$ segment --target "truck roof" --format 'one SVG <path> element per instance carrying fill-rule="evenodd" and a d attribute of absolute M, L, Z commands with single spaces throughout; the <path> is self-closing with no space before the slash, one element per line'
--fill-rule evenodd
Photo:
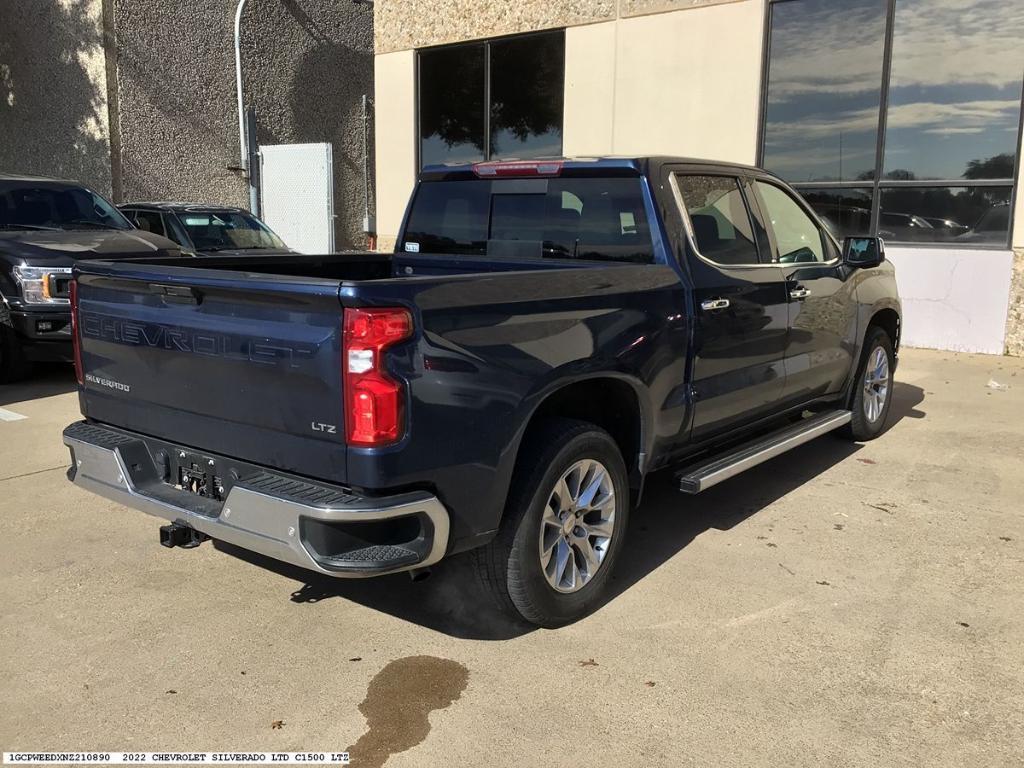
<path fill-rule="evenodd" d="M 639 175 L 666 164 L 705 165 L 719 167 L 729 167 L 746 170 L 762 170 L 749 165 L 726 161 L 665 155 L 640 156 L 632 155 L 606 155 L 602 156 L 584 156 L 531 158 L 527 160 L 512 159 L 483 162 L 462 162 L 439 164 L 425 166 L 420 173 L 420 179 L 429 180 L 469 178 L 484 176 L 513 176 L 524 175 L 553 176 L 568 172 L 572 175 L 606 174 L 621 175 Z"/>

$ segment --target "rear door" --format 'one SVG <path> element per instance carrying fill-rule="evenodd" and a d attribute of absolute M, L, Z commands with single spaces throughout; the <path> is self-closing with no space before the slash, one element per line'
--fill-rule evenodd
<path fill-rule="evenodd" d="M 852 369 L 856 326 L 856 302 L 853 296 L 853 272 L 842 265 L 837 245 L 817 221 L 804 201 L 783 186 L 766 179 L 758 179 L 754 183 L 758 201 L 769 230 L 773 258 L 784 271 L 790 328 L 785 357 L 786 384 L 784 396 L 785 404 L 795 405 L 840 391 Z"/>
<path fill-rule="evenodd" d="M 714 173 L 706 170 L 680 170 L 669 179 L 678 203 L 686 210 L 685 224 L 691 245 L 687 265 L 694 283 L 696 311 L 695 352 L 693 379 L 694 414 L 691 437 L 696 441 L 722 433 L 762 416 L 778 405 L 784 386 L 784 358 L 788 321 L 787 299 L 782 268 L 769 262 L 767 237 L 749 205 L 748 182 L 731 172 Z"/>
<path fill-rule="evenodd" d="M 343 419 L 341 352 L 342 312 L 337 281 L 249 273 L 124 263 L 115 266 L 97 262 L 80 265 L 78 300 L 84 376 L 83 413 L 92 419 L 202 450 L 302 474 L 344 482 L 346 466 Z"/>

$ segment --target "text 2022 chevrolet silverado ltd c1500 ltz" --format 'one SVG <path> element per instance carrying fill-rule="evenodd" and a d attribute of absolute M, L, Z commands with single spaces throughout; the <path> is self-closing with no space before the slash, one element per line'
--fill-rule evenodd
<path fill-rule="evenodd" d="M 825 432 L 840 429 L 858 441 L 881 433 L 891 404 L 901 317 L 893 269 L 876 238 L 834 239 L 802 199 L 773 175 L 745 166 L 660 157 L 501 162 L 427 168 L 419 178 L 394 252 L 91 262 L 77 265 L 72 295 L 82 420 L 66 428 L 64 440 L 73 455 L 69 478 L 86 489 L 165 519 L 160 541 L 190 547 L 210 536 L 324 574 L 355 577 L 426 568 L 448 555 L 471 550 L 481 577 L 502 604 L 541 626 L 572 622 L 601 601 L 648 472 L 676 467 L 681 492 L 694 494 Z"/>

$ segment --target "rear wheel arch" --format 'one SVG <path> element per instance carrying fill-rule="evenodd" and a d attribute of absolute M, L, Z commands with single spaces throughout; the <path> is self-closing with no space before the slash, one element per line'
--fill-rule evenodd
<path fill-rule="evenodd" d="M 604 375 L 586 378 L 563 384 L 544 396 L 530 414 L 519 444 L 519 451 L 543 422 L 554 418 L 571 419 L 596 425 L 610 434 L 619 448 L 626 466 L 632 488 L 639 489 L 644 472 L 640 457 L 647 455 L 648 423 L 643 400 L 636 384 L 626 377 Z"/>

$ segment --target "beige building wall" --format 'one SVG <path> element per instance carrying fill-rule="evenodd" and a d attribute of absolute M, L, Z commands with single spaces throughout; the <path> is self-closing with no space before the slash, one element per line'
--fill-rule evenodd
<path fill-rule="evenodd" d="M 379 96 L 375 105 L 375 152 L 377 191 L 377 217 L 378 249 L 382 251 L 392 250 L 416 176 L 416 149 L 417 133 L 415 117 L 415 51 L 407 50 L 375 56 L 375 90 Z"/>
<path fill-rule="evenodd" d="M 610 154 L 676 154 L 753 163 L 756 155 L 764 0 L 646 2 L 622 0 L 618 18 L 613 6 L 600 0 L 570 4 L 571 10 L 549 3 L 518 3 L 516 12 L 492 14 L 493 7 L 510 9 L 503 3 L 480 4 L 454 0 L 440 3 L 405 27 L 398 25 L 413 4 L 381 2 L 376 18 L 376 135 L 378 248 L 385 251 L 393 246 L 415 178 L 415 52 L 407 47 L 567 25 L 563 152 L 567 155 Z M 435 16 L 448 18 L 449 24 L 433 24 Z"/>
<path fill-rule="evenodd" d="M 566 73 L 563 147 L 565 154 L 672 154 L 753 164 L 756 154 L 763 28 L 763 3 L 749 0 L 704 9 L 699 12 L 673 11 L 566 30 Z"/>
<path fill-rule="evenodd" d="M 1012 269 L 1005 341 L 1006 353 L 1015 356 L 1024 356 L 1024 174 L 1021 174 L 1017 185 L 1014 215 L 1014 231 L 1012 241 L 1014 252 L 1013 271 Z M 1018 157 L 1024 159 L 1024 139 L 1022 139 Z"/>

